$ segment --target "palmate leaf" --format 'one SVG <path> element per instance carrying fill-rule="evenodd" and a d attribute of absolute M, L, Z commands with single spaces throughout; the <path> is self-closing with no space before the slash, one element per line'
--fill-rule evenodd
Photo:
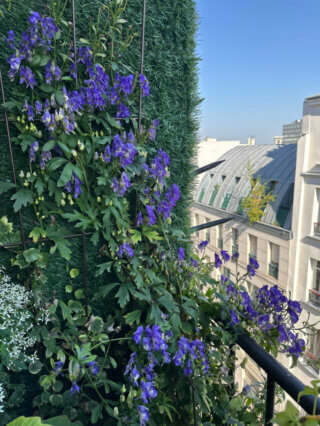
<path fill-rule="evenodd" d="M 27 205 L 32 203 L 33 201 L 32 193 L 30 190 L 22 188 L 14 194 L 11 198 L 11 200 L 15 200 L 14 205 L 13 203 L 14 211 L 14 212 L 18 212 L 21 208 L 23 206 L 27 206 Z"/>
<path fill-rule="evenodd" d="M 130 298 L 130 293 L 134 292 L 134 288 L 132 284 L 130 284 L 124 283 L 126 284 L 121 284 L 121 285 L 118 291 L 115 296 L 118 300 L 118 302 L 121 308 L 122 308 L 129 302 Z"/>
<path fill-rule="evenodd" d="M 14 185 L 16 184 L 10 182 L 0 181 L 0 195 L 4 193 L 5 192 L 9 191 L 9 190 L 17 187 L 17 185 Z"/>
<path fill-rule="evenodd" d="M 125 315 L 124 316 L 125 319 L 127 324 L 132 325 L 135 323 L 139 324 L 140 319 L 142 312 L 142 310 L 140 309 L 131 312 Z"/>

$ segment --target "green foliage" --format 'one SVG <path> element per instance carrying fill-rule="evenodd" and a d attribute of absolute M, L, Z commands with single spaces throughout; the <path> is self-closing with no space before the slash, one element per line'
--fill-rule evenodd
<path fill-rule="evenodd" d="M 247 197 L 242 199 L 241 206 L 247 215 L 249 220 L 249 226 L 256 222 L 260 221 L 264 213 L 266 206 L 271 203 L 275 200 L 275 196 L 268 189 L 268 182 L 262 182 L 260 176 L 255 179 L 253 176 L 254 174 L 249 164 L 248 165 L 248 173 L 251 186 L 251 191 Z"/>

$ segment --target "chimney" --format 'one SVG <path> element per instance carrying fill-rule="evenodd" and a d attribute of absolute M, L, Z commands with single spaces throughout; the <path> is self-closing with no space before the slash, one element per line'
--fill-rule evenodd
<path fill-rule="evenodd" d="M 255 145 L 255 137 L 253 136 L 249 136 L 248 139 L 248 145 Z"/>

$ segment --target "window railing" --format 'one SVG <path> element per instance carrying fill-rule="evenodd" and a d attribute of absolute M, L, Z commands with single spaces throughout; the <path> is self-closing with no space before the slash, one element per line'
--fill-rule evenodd
<path fill-rule="evenodd" d="M 235 253 L 239 253 L 239 249 L 238 244 L 233 244 L 232 247 L 232 255 L 237 254 Z"/>
<path fill-rule="evenodd" d="M 218 238 L 218 248 L 223 249 L 223 239 L 222 238 Z"/>
<path fill-rule="evenodd" d="M 269 275 L 277 279 L 278 278 L 278 274 L 279 264 L 275 262 L 271 261 L 269 264 Z"/>
<path fill-rule="evenodd" d="M 320 222 L 315 222 L 314 225 L 314 235 L 316 236 L 320 236 Z"/>
<path fill-rule="evenodd" d="M 309 300 L 318 306 L 320 306 L 320 292 L 317 290 L 313 289 L 309 289 Z"/>

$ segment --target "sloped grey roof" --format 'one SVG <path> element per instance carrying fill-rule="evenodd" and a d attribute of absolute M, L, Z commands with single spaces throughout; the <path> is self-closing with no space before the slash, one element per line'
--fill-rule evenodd
<path fill-rule="evenodd" d="M 235 147 L 219 158 L 219 160 L 226 160 L 221 164 L 204 175 L 196 195 L 196 201 L 232 213 L 237 213 L 241 199 L 249 194 L 251 187 L 248 176 L 247 169 L 249 163 L 254 173 L 254 177 L 260 177 L 263 182 L 275 181 L 276 183 L 273 193 L 276 197 L 274 202 L 266 207 L 263 218 L 260 221 L 273 225 L 277 225 L 291 230 L 292 207 L 293 197 L 293 187 L 295 176 L 296 154 L 297 144 L 290 145 L 256 145 L 252 146 L 246 145 Z M 216 196 L 212 202 L 212 195 L 215 190 Z M 208 163 L 212 160 L 208 157 Z M 222 176 L 226 177 L 222 182 Z"/>

